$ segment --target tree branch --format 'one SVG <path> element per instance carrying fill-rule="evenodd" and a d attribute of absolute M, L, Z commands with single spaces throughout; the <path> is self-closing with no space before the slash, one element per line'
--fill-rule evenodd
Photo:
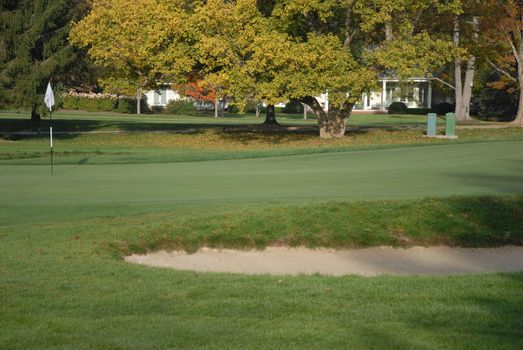
<path fill-rule="evenodd" d="M 521 65 L 519 54 L 516 48 L 514 43 L 510 37 L 511 36 L 507 35 L 506 38 L 511 47 L 513 54 L 515 57 L 519 65 L 520 63 Z"/>
<path fill-rule="evenodd" d="M 491 61 L 492 60 L 487 59 L 487 61 L 494 69 L 503 74 L 513 81 L 517 82 L 517 79 L 515 78 L 506 71 L 500 68 Z"/>
<path fill-rule="evenodd" d="M 455 90 L 455 87 L 449 83 L 439 78 L 434 77 L 429 79 L 434 80 L 435 80 L 449 87 L 454 90 Z"/>
<path fill-rule="evenodd" d="M 343 43 L 344 48 L 348 48 L 357 31 L 353 31 L 351 34 L 350 28 L 352 12 L 353 7 L 354 3 L 352 3 L 347 9 L 345 23 L 345 36 L 344 45 Z"/>

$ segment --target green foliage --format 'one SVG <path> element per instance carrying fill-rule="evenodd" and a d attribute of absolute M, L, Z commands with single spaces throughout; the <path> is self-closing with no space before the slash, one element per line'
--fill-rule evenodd
<path fill-rule="evenodd" d="M 283 110 L 283 113 L 294 114 L 303 113 L 304 111 L 303 105 L 301 102 L 294 100 L 292 100 L 286 104 Z"/>
<path fill-rule="evenodd" d="M 454 107 L 452 104 L 444 102 L 438 104 L 433 107 L 433 111 L 438 115 L 444 115 L 447 113 L 453 112 L 454 111 Z"/>
<path fill-rule="evenodd" d="M 407 112 L 407 106 L 405 103 L 401 102 L 393 102 L 388 108 L 388 114 L 406 114 Z"/>
<path fill-rule="evenodd" d="M 173 80 L 184 80 L 193 67 L 192 49 L 189 44 L 191 35 L 187 27 L 187 14 L 179 3 L 165 0 L 138 0 L 134 1 L 122 0 L 114 0 L 109 2 L 101 0 L 95 0 L 92 5 L 93 9 L 88 15 L 79 22 L 75 24 L 71 32 L 70 39 L 73 44 L 87 49 L 89 55 L 97 65 L 104 68 L 106 74 L 100 82 L 106 91 L 120 94 L 133 95 L 147 88 L 154 88 L 166 74 Z"/>
<path fill-rule="evenodd" d="M 232 113 L 239 113 L 240 111 L 239 107 L 237 105 L 229 103 L 227 107 L 227 112 Z"/>
<path fill-rule="evenodd" d="M 117 104 L 117 99 L 109 98 L 102 98 L 97 100 L 97 110 L 100 111 L 107 111 L 107 112 L 116 110 Z"/>
<path fill-rule="evenodd" d="M 0 6 L 0 90 L 3 96 L 2 104 L 9 106 L 27 108 L 31 109 L 32 119 L 38 120 L 46 86 L 49 80 L 71 84 L 82 84 L 89 80 L 88 75 L 92 73 L 81 50 L 75 49 L 69 45 L 67 38 L 72 20 L 77 20 L 86 13 L 88 4 L 84 1 L 71 1 L 55 0 L 43 1 L 21 0 Z"/>
<path fill-rule="evenodd" d="M 486 120 L 503 121 L 512 121 L 516 115 L 518 107 L 518 96 L 515 92 L 511 93 L 506 90 L 494 89 L 486 86 L 474 100 L 477 115 L 482 119 Z"/>
<path fill-rule="evenodd" d="M 132 98 L 124 97 L 120 97 L 118 100 L 116 111 L 120 113 L 122 113 L 131 114 L 136 112 L 136 100 Z"/>
<path fill-rule="evenodd" d="M 174 101 L 176 100 L 172 100 L 167 104 L 165 112 L 168 114 L 177 115 L 193 115 L 197 114 L 197 110 L 196 109 L 191 101 L 180 100 Z"/>
<path fill-rule="evenodd" d="M 80 106 L 80 97 L 76 96 L 72 96 L 64 95 L 62 98 L 63 103 L 62 107 L 67 110 L 76 110 L 81 109 Z"/>
<path fill-rule="evenodd" d="M 432 111 L 430 108 L 407 108 L 406 113 L 406 114 L 413 115 L 426 115 Z"/>

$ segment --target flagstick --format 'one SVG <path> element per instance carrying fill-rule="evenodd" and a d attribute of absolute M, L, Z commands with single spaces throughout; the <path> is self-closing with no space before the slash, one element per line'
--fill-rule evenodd
<path fill-rule="evenodd" d="M 53 141 L 52 124 L 52 112 L 50 108 L 50 119 L 51 123 L 50 128 L 50 146 L 51 164 L 51 175 L 53 175 Z"/>
<path fill-rule="evenodd" d="M 51 85 L 51 81 L 49 81 L 45 95 L 44 100 L 45 105 L 49 108 L 50 116 L 50 144 L 51 166 L 51 175 L 53 175 L 53 140 L 52 135 L 52 108 L 55 104 L 54 96 Z"/>

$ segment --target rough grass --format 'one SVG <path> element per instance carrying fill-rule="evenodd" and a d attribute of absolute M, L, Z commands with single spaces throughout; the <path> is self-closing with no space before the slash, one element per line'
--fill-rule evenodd
<path fill-rule="evenodd" d="M 254 206 L 207 210 L 189 209 L 176 212 L 113 218 L 64 219 L 53 222 L 0 226 L 0 312 L 0 349 L 148 349 L 189 348 L 193 349 L 328 348 L 380 349 L 387 348 L 429 348 L 520 349 L 523 345 L 523 296 L 521 292 L 523 274 L 498 274 L 440 277 L 379 277 L 375 278 L 303 276 L 246 276 L 231 274 L 193 273 L 131 265 L 115 257 L 116 251 L 108 242 L 126 242 L 144 248 L 148 239 L 186 230 L 205 229 L 211 239 L 215 233 L 220 245 L 229 243 L 223 233 L 246 229 L 255 230 L 259 236 L 272 235 L 280 228 L 295 228 L 308 243 L 313 236 L 323 243 L 328 236 L 339 242 L 343 233 L 352 238 L 356 232 L 329 232 L 350 227 L 338 214 L 348 214 L 349 221 L 363 228 L 380 228 L 371 221 L 377 217 L 391 218 L 394 223 L 404 225 L 415 238 L 419 229 L 449 230 L 443 219 L 454 209 L 456 217 L 447 222 L 466 230 L 467 225 L 482 232 L 498 232 L 498 237 L 488 233 L 479 237 L 498 244 L 505 238 L 503 230 L 513 230 L 517 221 L 507 224 L 521 209 L 521 197 L 509 198 L 486 198 L 395 202 L 329 203 L 313 206 Z M 327 236 L 323 236 L 320 227 L 307 228 L 308 221 L 303 214 L 326 218 Z M 397 238 L 389 232 L 370 239 L 398 242 Z M 474 241 L 469 231 L 463 236 L 456 232 L 456 241 Z M 408 224 L 392 217 L 395 212 L 407 215 Z M 369 243 L 368 230 L 358 233 L 362 242 Z M 491 211 L 501 212 L 490 223 L 486 217 Z M 472 223 L 463 223 L 469 211 L 473 212 Z M 432 210 L 437 210 L 435 218 L 424 217 Z M 420 224 L 416 223 L 420 205 L 422 209 Z M 237 213 L 244 214 L 242 218 L 229 217 Z"/>

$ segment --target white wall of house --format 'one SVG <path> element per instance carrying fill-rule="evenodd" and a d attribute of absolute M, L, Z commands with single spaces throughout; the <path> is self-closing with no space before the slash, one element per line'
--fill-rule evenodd
<path fill-rule="evenodd" d="M 371 91 L 370 94 L 363 94 L 360 102 L 354 106 L 354 110 L 367 111 L 386 111 L 392 102 L 402 102 L 406 104 L 408 108 L 432 108 L 432 87 L 430 79 L 418 78 L 413 78 L 403 81 L 396 79 L 380 79 L 379 82 L 381 89 L 376 91 Z M 180 100 L 182 98 L 178 92 L 171 90 L 170 86 L 166 84 L 161 86 L 156 90 L 149 91 L 145 94 L 147 98 L 147 103 L 150 107 L 159 106 L 164 107 L 172 100 Z M 325 110 L 329 109 L 328 91 L 317 97 L 318 101 Z M 284 107 L 286 103 L 278 103 L 276 107 Z"/>
<path fill-rule="evenodd" d="M 406 104 L 408 108 L 432 108 L 432 88 L 430 79 L 418 78 L 413 78 L 405 81 L 401 81 L 397 79 L 379 79 L 381 89 L 377 91 L 373 91 L 369 94 L 363 94 L 361 102 L 355 105 L 354 110 L 373 111 L 386 111 L 392 102 L 402 102 Z"/>
<path fill-rule="evenodd" d="M 148 107 L 164 107 L 172 100 L 176 101 L 182 99 L 179 93 L 171 89 L 169 85 L 164 85 L 155 90 L 147 91 L 145 95 L 146 96 Z"/>

